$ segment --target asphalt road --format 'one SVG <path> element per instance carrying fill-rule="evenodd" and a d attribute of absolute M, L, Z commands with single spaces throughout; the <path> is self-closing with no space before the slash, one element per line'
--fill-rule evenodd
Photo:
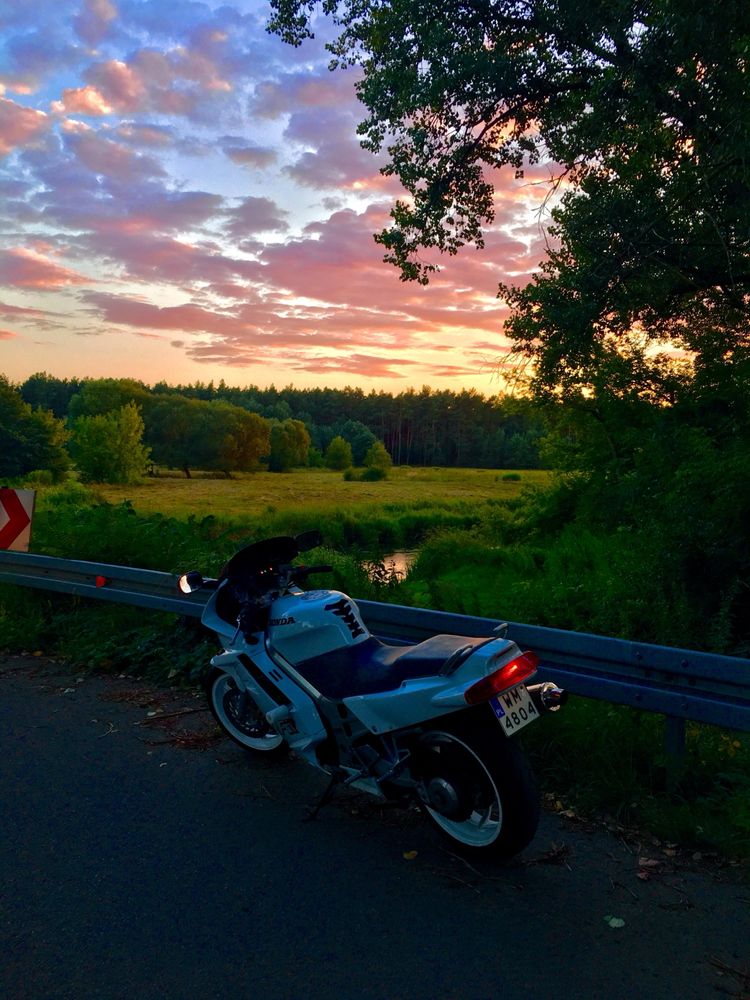
<path fill-rule="evenodd" d="M 734 972 L 750 965 L 750 889 L 736 869 L 690 870 L 652 844 L 638 845 L 548 814 L 533 845 L 516 862 L 476 872 L 448 853 L 420 816 L 376 809 L 359 796 L 345 793 L 314 822 L 303 822 L 306 807 L 323 788 L 322 779 L 300 761 L 257 762 L 225 741 L 211 743 L 211 727 L 201 711 L 167 718 L 170 712 L 201 708 L 193 697 L 155 694 L 138 681 L 91 677 L 83 680 L 44 660 L 0 658 L 0 995 L 8 1000 L 176 1000 L 370 998 L 478 1000 L 485 998 L 700 1000 L 742 994 Z M 618 917 L 625 925 L 612 927 L 605 917 Z"/>

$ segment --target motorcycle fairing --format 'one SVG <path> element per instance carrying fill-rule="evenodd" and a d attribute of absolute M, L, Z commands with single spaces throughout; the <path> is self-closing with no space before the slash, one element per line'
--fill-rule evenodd
<path fill-rule="evenodd" d="M 347 696 L 342 699 L 347 708 L 373 733 L 383 734 L 436 718 L 456 710 L 466 708 L 465 692 L 471 685 L 520 653 L 516 644 L 509 640 L 495 639 L 476 646 L 455 671 L 448 676 L 443 675 L 419 676 L 404 680 L 397 688 L 373 693 Z"/>
<path fill-rule="evenodd" d="M 226 651 L 211 658 L 211 665 L 230 675 L 239 687 L 248 691 L 263 713 L 282 713 L 275 720 L 276 727 L 292 749 L 302 753 L 326 738 L 327 733 L 314 699 L 276 665 L 260 644 L 248 648 L 241 639 L 236 650 Z M 286 703 L 280 705 L 278 695 L 270 696 L 274 687 L 281 693 Z M 270 683 L 259 681 L 258 674 L 265 675 Z"/>
<path fill-rule="evenodd" d="M 470 638 L 454 635 L 438 635 L 412 646 L 390 646 L 372 636 L 359 644 L 340 648 L 294 664 L 296 671 L 326 697 L 338 700 L 360 695 L 367 695 L 397 689 L 406 680 L 440 674 L 446 663 L 453 657 L 454 669 L 479 646 L 493 640 L 479 637 Z"/>

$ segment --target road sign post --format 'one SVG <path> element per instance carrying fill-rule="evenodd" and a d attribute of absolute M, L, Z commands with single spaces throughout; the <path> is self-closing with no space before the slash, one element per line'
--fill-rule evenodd
<path fill-rule="evenodd" d="M 27 552 L 29 548 L 35 499 L 35 491 L 0 487 L 0 550 Z"/>

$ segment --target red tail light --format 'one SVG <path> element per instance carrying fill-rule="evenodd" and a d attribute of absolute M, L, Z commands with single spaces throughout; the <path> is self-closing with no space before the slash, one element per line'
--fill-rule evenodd
<path fill-rule="evenodd" d="M 480 704 L 488 701 L 493 697 L 527 680 L 536 673 L 539 663 L 539 657 L 534 653 L 527 650 L 492 673 L 475 683 L 464 692 L 464 697 L 467 704 L 472 705 Z"/>

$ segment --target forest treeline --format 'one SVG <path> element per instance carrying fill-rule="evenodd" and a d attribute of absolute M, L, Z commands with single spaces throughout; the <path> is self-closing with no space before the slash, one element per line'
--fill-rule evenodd
<path fill-rule="evenodd" d="M 156 463 L 181 469 L 213 469 L 225 472 L 251 468 L 264 459 L 271 469 L 279 470 L 297 465 L 320 464 L 335 438 L 342 438 L 351 447 L 353 465 L 362 465 L 369 450 L 379 440 L 396 464 L 498 468 L 536 468 L 540 466 L 540 443 L 546 427 L 541 411 L 529 401 L 503 396 L 486 397 L 473 389 L 456 392 L 426 388 L 394 394 L 357 389 L 232 387 L 223 381 L 174 386 L 161 381 L 152 387 L 131 379 L 63 379 L 39 372 L 18 386 L 23 401 L 34 409 L 49 411 L 69 427 L 81 418 L 101 417 L 134 403 L 143 419 L 143 440 Z"/>

